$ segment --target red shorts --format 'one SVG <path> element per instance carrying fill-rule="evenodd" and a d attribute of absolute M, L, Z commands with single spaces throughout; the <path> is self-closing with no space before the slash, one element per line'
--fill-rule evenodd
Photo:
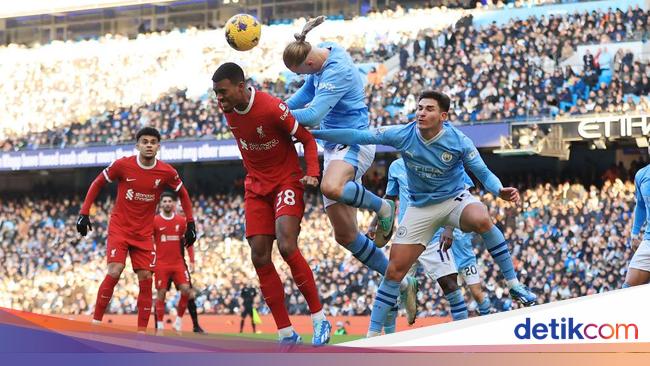
<path fill-rule="evenodd" d="M 190 276 L 188 271 L 184 263 L 179 265 L 162 265 L 157 267 L 155 271 L 155 285 L 156 289 L 167 289 L 169 284 L 170 279 L 174 282 L 177 288 L 181 285 L 186 284 L 190 284 Z"/>
<path fill-rule="evenodd" d="M 265 196 L 259 195 L 249 191 L 245 192 L 245 211 L 246 233 L 246 238 L 257 235 L 268 235 L 275 236 L 275 220 L 282 216 L 293 216 L 302 219 L 305 207 L 304 202 L 304 186 L 298 181 L 278 185 L 274 191 Z"/>
<path fill-rule="evenodd" d="M 155 253 L 153 239 L 149 240 L 140 241 L 129 239 L 122 235 L 113 233 L 109 233 L 107 243 L 106 255 L 108 263 L 120 263 L 125 264 L 127 254 L 130 255 L 133 271 L 142 270 L 154 271 L 155 267 Z"/>

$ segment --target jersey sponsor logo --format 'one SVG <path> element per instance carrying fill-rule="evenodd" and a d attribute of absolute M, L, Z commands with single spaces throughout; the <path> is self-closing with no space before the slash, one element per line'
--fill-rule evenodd
<path fill-rule="evenodd" d="M 174 241 L 178 241 L 180 240 L 180 236 L 178 235 L 161 235 L 160 242 Z"/>
<path fill-rule="evenodd" d="M 155 180 L 154 184 L 154 188 L 158 188 L 161 181 L 161 179 L 159 178 Z"/>
<path fill-rule="evenodd" d="M 409 161 L 406 164 L 410 170 L 414 171 L 420 177 L 425 179 L 429 179 L 442 176 L 445 173 L 439 169 L 434 167 L 415 164 Z"/>
<path fill-rule="evenodd" d="M 279 105 L 280 111 L 281 109 L 284 113 L 280 116 L 280 119 L 284 121 L 288 115 L 289 111 L 289 110 L 284 103 L 280 103 Z"/>
<path fill-rule="evenodd" d="M 445 151 L 445 152 L 442 153 L 441 158 L 443 162 L 448 163 L 453 159 L 453 155 L 450 153 Z"/>
<path fill-rule="evenodd" d="M 263 130 L 263 127 L 262 126 L 258 126 L 256 130 L 260 138 L 264 138 L 266 136 Z"/>
<path fill-rule="evenodd" d="M 147 202 L 151 202 L 155 200 L 155 195 L 153 194 L 146 194 L 138 192 L 136 192 L 132 189 L 128 189 L 125 196 L 127 200 L 134 201 L 132 200 Z"/>
<path fill-rule="evenodd" d="M 333 91 L 337 88 L 336 87 L 333 83 L 320 83 L 317 88 L 317 89 L 321 90 L 322 89 L 329 91 Z"/>
<path fill-rule="evenodd" d="M 256 151 L 265 151 L 270 150 L 279 145 L 279 140 L 275 139 L 272 140 L 265 143 L 260 144 L 248 142 L 240 138 L 240 140 L 241 148 L 245 150 Z"/>
<path fill-rule="evenodd" d="M 471 160 L 477 157 L 478 156 L 478 152 L 476 150 L 472 150 L 468 155 L 468 160 Z"/>

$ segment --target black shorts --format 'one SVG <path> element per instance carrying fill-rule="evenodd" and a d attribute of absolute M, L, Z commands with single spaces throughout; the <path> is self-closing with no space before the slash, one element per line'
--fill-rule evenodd
<path fill-rule="evenodd" d="M 253 314 L 253 308 L 252 306 L 248 307 L 249 306 L 244 306 L 244 309 L 241 315 L 242 318 L 245 318 L 250 315 L 252 318 Z"/>

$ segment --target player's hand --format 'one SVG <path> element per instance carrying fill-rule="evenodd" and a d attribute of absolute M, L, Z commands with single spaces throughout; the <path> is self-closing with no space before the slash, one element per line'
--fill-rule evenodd
<path fill-rule="evenodd" d="M 304 176 L 304 177 L 300 179 L 300 181 L 304 186 L 309 187 L 317 187 L 319 183 L 317 177 L 309 176 Z"/>
<path fill-rule="evenodd" d="M 452 246 L 453 242 L 453 228 L 452 226 L 448 226 L 448 228 L 447 226 L 441 235 L 440 240 L 440 242 L 441 250 L 446 251 Z"/>
<path fill-rule="evenodd" d="M 81 216 L 80 214 L 76 223 L 76 228 L 79 234 L 80 233 L 84 238 L 87 234 L 89 228 L 91 232 L 92 230 L 92 225 L 91 223 L 88 215 L 84 215 L 82 214 Z"/>
<path fill-rule="evenodd" d="M 188 222 L 187 223 L 187 227 L 184 236 L 185 242 L 185 246 L 188 247 L 193 245 L 197 238 L 196 233 L 195 223 L 192 221 Z"/>
<path fill-rule="evenodd" d="M 520 198 L 519 192 L 518 192 L 517 188 L 511 187 L 505 187 L 500 190 L 499 195 L 500 198 L 506 201 L 512 202 L 516 204 L 519 202 Z"/>
<path fill-rule="evenodd" d="M 641 242 L 641 240 L 639 236 L 633 236 L 630 241 L 630 245 L 632 249 L 633 252 L 636 252 Z"/>

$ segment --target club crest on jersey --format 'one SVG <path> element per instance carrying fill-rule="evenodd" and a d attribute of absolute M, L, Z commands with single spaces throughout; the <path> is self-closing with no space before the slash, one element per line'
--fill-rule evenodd
<path fill-rule="evenodd" d="M 258 126 L 256 130 L 260 138 L 264 138 L 265 136 L 265 132 L 264 134 L 263 128 L 262 126 Z"/>
<path fill-rule="evenodd" d="M 443 152 L 441 156 L 442 161 L 446 163 L 448 163 L 453 159 L 453 155 L 451 153 L 447 152 Z"/>
<path fill-rule="evenodd" d="M 109 256 L 114 257 L 116 256 L 116 249 L 112 249 L 111 251 L 111 255 Z"/>
<path fill-rule="evenodd" d="M 161 181 L 161 179 L 156 179 L 154 183 L 154 188 L 158 188 L 159 185 Z"/>

